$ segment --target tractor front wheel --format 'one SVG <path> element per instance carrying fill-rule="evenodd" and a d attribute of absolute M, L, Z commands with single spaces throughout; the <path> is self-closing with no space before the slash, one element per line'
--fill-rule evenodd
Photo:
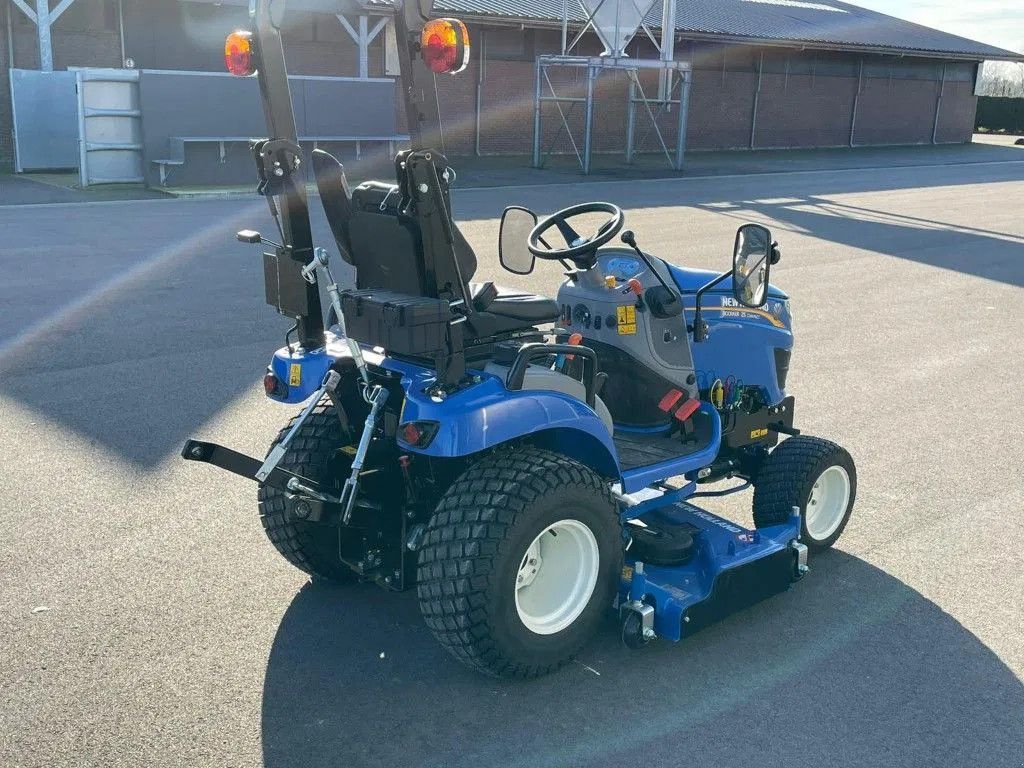
<path fill-rule="evenodd" d="M 809 436 L 795 436 L 784 441 L 768 456 L 756 479 L 753 503 L 753 517 L 757 528 L 785 523 L 794 508 L 799 508 L 801 519 L 801 540 L 812 551 L 820 551 L 831 547 L 843 532 L 851 515 L 856 496 L 857 482 L 856 468 L 850 454 L 840 446 L 827 440 Z"/>
<path fill-rule="evenodd" d="M 493 676 L 528 678 L 551 672 L 571 660 L 596 631 L 603 613 L 612 605 L 621 569 L 623 543 L 617 509 L 605 480 L 581 464 L 549 451 L 527 447 L 491 454 L 471 466 L 446 492 L 430 521 L 418 562 L 418 599 L 426 623 L 443 646 L 464 664 Z"/>

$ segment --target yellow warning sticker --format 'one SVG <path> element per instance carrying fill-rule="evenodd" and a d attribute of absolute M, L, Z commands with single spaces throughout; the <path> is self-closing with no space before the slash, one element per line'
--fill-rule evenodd
<path fill-rule="evenodd" d="M 627 565 L 622 567 L 622 571 L 621 576 L 623 581 L 631 581 L 633 577 L 633 568 Z"/>
<path fill-rule="evenodd" d="M 301 364 L 290 364 L 289 375 L 289 386 L 301 386 L 301 372 L 302 374 Z"/>
<path fill-rule="evenodd" d="M 634 305 L 617 306 L 617 331 L 619 335 L 636 335 L 637 331 L 636 309 Z"/>
<path fill-rule="evenodd" d="M 756 429 L 751 431 L 750 435 L 750 439 L 759 439 L 764 437 L 768 435 L 769 431 L 766 427 L 761 429 Z"/>

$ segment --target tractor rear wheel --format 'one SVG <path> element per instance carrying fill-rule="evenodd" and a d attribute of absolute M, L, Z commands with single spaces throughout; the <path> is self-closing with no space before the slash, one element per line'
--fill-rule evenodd
<path fill-rule="evenodd" d="M 596 631 L 604 612 L 612 605 L 620 576 L 623 544 L 617 508 L 606 481 L 584 466 L 561 455 L 529 446 L 493 453 L 474 464 L 446 491 L 429 523 L 418 559 L 418 599 L 425 621 L 437 639 L 452 655 L 472 668 L 496 677 L 531 678 L 553 671 L 571 660 Z"/>
<path fill-rule="evenodd" d="M 287 514 L 284 492 L 268 486 L 260 486 L 258 493 L 259 514 L 265 533 L 281 555 L 299 569 L 313 576 L 336 582 L 355 581 L 355 573 L 341 562 L 339 556 L 339 531 L 335 525 L 297 520 Z M 349 462 L 347 455 L 338 450 L 344 442 L 340 423 L 329 400 L 325 400 L 317 405 L 294 438 L 279 467 L 334 489 Z M 270 450 L 282 440 L 296 420 L 296 415 L 280 432 L 272 444 Z"/>
<path fill-rule="evenodd" d="M 848 523 L 855 501 L 857 485 L 856 469 L 851 455 L 836 443 L 820 438 L 800 435 L 789 438 L 772 451 L 757 475 L 753 503 L 754 525 L 759 528 L 786 523 L 794 507 L 799 508 L 801 517 L 801 540 L 812 552 L 830 548 L 840 536 Z"/>

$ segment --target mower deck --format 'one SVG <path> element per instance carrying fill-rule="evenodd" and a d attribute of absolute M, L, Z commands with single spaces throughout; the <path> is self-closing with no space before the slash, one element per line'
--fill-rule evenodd
<path fill-rule="evenodd" d="M 726 616 L 785 590 L 806 572 L 806 547 L 799 543 L 800 519 L 796 514 L 785 524 L 754 530 L 748 530 L 687 502 L 676 501 L 652 509 L 638 518 L 648 530 L 671 535 L 676 530 L 683 537 L 692 535 L 692 548 L 685 556 L 685 562 L 672 565 L 655 565 L 643 562 L 628 550 L 620 588 L 620 607 L 644 605 L 654 606 L 653 631 L 661 638 L 677 641 Z"/>

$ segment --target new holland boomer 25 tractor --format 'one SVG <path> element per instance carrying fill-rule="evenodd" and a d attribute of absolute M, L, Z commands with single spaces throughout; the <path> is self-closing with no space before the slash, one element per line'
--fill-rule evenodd
<path fill-rule="evenodd" d="M 657 637 L 677 641 L 729 613 L 786 589 L 806 573 L 808 554 L 831 546 L 843 531 L 854 503 L 857 472 L 847 451 L 826 440 L 801 435 L 793 426 L 794 398 L 784 393 L 792 343 L 788 297 L 767 282 L 780 253 L 768 230 L 756 224 L 739 228 L 731 271 L 721 274 L 681 268 L 642 250 L 618 207 L 602 201 L 573 206 L 541 220 L 523 207 L 506 209 L 499 239 L 499 261 L 511 273 L 528 274 L 537 258 L 562 262 L 567 273 L 555 300 L 473 280 L 478 260 L 452 220 L 448 188 L 455 177 L 437 147 L 440 105 L 434 85 L 435 74 L 459 71 L 468 59 L 468 35 L 461 21 L 430 18 L 430 0 L 409 0 L 394 13 L 410 147 L 395 157 L 396 184 L 368 182 L 350 190 L 340 163 L 325 151 L 312 152 L 312 168 L 340 256 L 356 269 L 356 288 L 340 291 L 330 273 L 327 252 L 312 243 L 301 150 L 297 141 L 280 33 L 284 2 L 251 0 L 252 31 L 229 35 L 225 56 L 233 74 L 257 75 L 271 138 L 253 143 L 260 187 L 279 228 L 279 243 L 245 230 L 238 239 L 269 245 L 263 256 L 267 301 L 295 323 L 263 378 L 269 398 L 306 407 L 280 432 L 263 462 L 207 442 L 188 440 L 183 457 L 217 466 L 258 482 L 259 515 L 269 539 L 285 558 L 314 577 L 336 581 L 372 581 L 389 591 L 415 587 L 425 622 L 445 648 L 469 666 L 492 675 L 532 678 L 568 662 L 595 632 L 605 612 L 618 609 L 625 644 L 636 648 Z M 691 502 L 752 487 L 754 531 L 702 510 Z M 593 233 L 577 231 L 586 214 L 604 221 Z M 701 486 L 733 478 L 727 490 L 700 492 Z M 326 329 L 319 289 L 331 298 Z"/>

